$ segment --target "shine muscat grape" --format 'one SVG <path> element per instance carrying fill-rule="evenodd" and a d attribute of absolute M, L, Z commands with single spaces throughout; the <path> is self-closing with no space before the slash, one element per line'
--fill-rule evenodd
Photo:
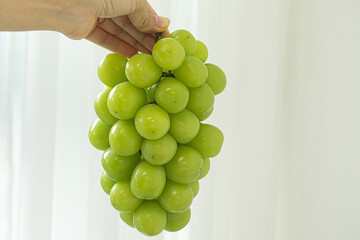
<path fill-rule="evenodd" d="M 148 236 L 156 236 L 164 230 L 172 232 L 178 231 L 186 226 L 190 220 L 191 214 L 190 207 L 199 190 L 199 180 L 206 176 L 210 168 L 210 158 L 217 156 L 221 149 L 224 137 L 220 129 L 212 125 L 203 123 L 212 113 L 214 109 L 215 96 L 223 91 L 226 85 L 226 75 L 217 65 L 205 63 L 208 57 L 208 49 L 204 43 L 195 39 L 191 33 L 185 30 L 176 30 L 166 38 L 159 37 L 153 48 L 152 55 L 141 53 L 127 59 L 119 54 L 111 53 L 102 60 L 98 68 L 98 76 L 105 86 L 95 100 L 95 111 L 98 117 L 91 126 L 89 132 L 89 140 L 95 148 L 104 151 L 101 161 L 104 170 L 99 181 L 105 193 L 109 195 L 112 206 L 118 211 L 122 220 L 131 227 Z"/>

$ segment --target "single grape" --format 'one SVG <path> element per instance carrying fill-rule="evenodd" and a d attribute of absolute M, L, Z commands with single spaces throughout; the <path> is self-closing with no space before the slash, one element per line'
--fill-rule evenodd
<path fill-rule="evenodd" d="M 187 108 L 194 113 L 198 117 L 204 115 L 202 114 L 206 115 L 206 112 L 210 111 L 213 106 L 215 101 L 215 97 L 213 92 L 209 86 L 205 83 L 199 87 L 195 88 L 190 88 L 189 91 L 190 94 L 188 103 Z"/>
<path fill-rule="evenodd" d="M 113 186 L 116 182 L 111 179 L 104 170 L 103 172 L 100 179 L 101 186 L 105 193 L 109 195 L 110 193 L 110 191 Z"/>
<path fill-rule="evenodd" d="M 154 104 L 149 104 L 144 106 L 136 113 L 135 118 L 135 125 L 136 129 L 140 135 L 147 139 L 154 140 L 152 139 L 157 139 L 163 136 L 167 133 L 170 126 L 170 120 L 169 116 L 166 111 L 165 111 L 160 107 Z"/>
<path fill-rule="evenodd" d="M 187 87 L 183 83 L 179 81 L 174 78 L 167 77 L 162 79 L 158 85 L 155 92 L 155 99 L 156 103 L 169 113 L 177 113 L 185 109 L 188 102 L 189 96 L 189 91 Z"/>
<path fill-rule="evenodd" d="M 210 109 L 203 113 L 198 116 L 198 118 L 200 121 L 204 121 L 205 120 L 212 114 L 214 107 L 213 105 Z"/>
<path fill-rule="evenodd" d="M 159 196 L 158 201 L 160 204 L 166 211 L 171 212 L 177 213 L 179 212 L 183 212 L 190 208 L 193 198 L 193 193 L 191 188 L 189 184 L 179 184 L 171 181 L 168 178 L 164 189 L 161 195 Z"/>
<path fill-rule="evenodd" d="M 193 192 L 193 197 L 194 199 L 197 195 L 199 191 L 199 181 L 196 181 L 190 184 L 190 185 Z"/>
<path fill-rule="evenodd" d="M 155 84 L 147 88 L 145 88 L 146 96 L 147 99 L 146 102 L 148 104 L 154 101 L 155 97 L 155 93 L 157 85 L 158 84 Z"/>
<path fill-rule="evenodd" d="M 138 208 L 135 212 L 134 215 L 133 221 L 134 225 L 137 230 L 145 235 L 149 236 L 153 236 L 157 235 L 162 232 L 166 224 L 166 220 L 167 218 L 166 213 L 162 207 L 161 207 L 157 201 L 153 200 L 154 201 L 144 201 Z"/>
<path fill-rule="evenodd" d="M 129 226 L 133 228 L 134 228 L 133 218 L 134 214 L 134 212 L 120 212 L 119 214 L 121 219 Z"/>
<path fill-rule="evenodd" d="M 179 145 L 176 153 L 172 160 L 165 165 L 166 175 L 169 179 L 177 183 L 188 184 L 194 182 L 198 177 L 200 173 L 203 163 L 203 159 L 200 153 L 194 149 L 194 148 L 182 145 Z"/>
<path fill-rule="evenodd" d="M 158 166 L 152 165 L 145 161 L 141 161 L 136 167 L 132 173 L 130 185 L 132 193 L 137 197 L 143 199 L 151 200 L 157 198 L 162 192 L 164 188 L 166 181 L 166 176 L 165 171 L 163 166 Z"/>
<path fill-rule="evenodd" d="M 146 94 L 144 89 L 137 88 L 127 81 L 119 84 L 112 89 L 108 97 L 107 103 L 110 111 L 112 115 L 119 119 L 124 120 L 132 119 L 140 108 L 146 104 Z"/>
<path fill-rule="evenodd" d="M 128 60 L 123 56 L 115 53 L 111 53 L 106 56 L 100 63 L 97 70 L 98 75 L 101 81 L 106 85 L 110 87 L 114 87 L 115 86 L 121 82 L 127 81 L 127 79 L 125 75 L 125 67 Z"/>
<path fill-rule="evenodd" d="M 154 165 L 161 165 L 165 164 L 171 160 L 174 156 L 176 152 L 177 148 L 177 144 L 175 140 L 171 135 L 167 134 L 162 137 L 158 139 L 154 140 L 149 140 L 145 139 L 142 144 L 141 149 L 142 156 L 143 156 L 145 160 Z"/>
<path fill-rule="evenodd" d="M 203 160 L 203 165 L 201 169 L 200 174 L 198 178 L 198 180 L 199 180 L 205 177 L 208 173 L 210 169 L 210 162 L 209 158 L 204 157 Z"/>
<path fill-rule="evenodd" d="M 118 120 L 113 126 L 110 131 L 109 136 L 109 141 L 112 148 L 115 152 L 122 156 L 130 156 L 136 154 L 140 150 L 143 138 L 139 134 L 136 130 L 134 124 L 134 120 Z"/>
<path fill-rule="evenodd" d="M 172 38 L 173 38 L 179 42 L 183 47 L 185 51 L 185 55 L 188 56 L 194 54 L 196 47 L 196 41 L 194 37 L 189 31 L 185 30 L 177 30 L 173 32 L 167 37 Z"/>
<path fill-rule="evenodd" d="M 206 80 L 206 83 L 210 86 L 213 91 L 215 95 L 217 95 L 222 92 L 225 88 L 226 84 L 226 77 L 224 72 L 217 66 L 213 64 L 209 63 L 205 64 L 205 65 L 208 71 L 208 76 Z"/>
<path fill-rule="evenodd" d="M 176 69 L 181 66 L 184 60 L 185 56 L 185 51 L 182 45 L 177 41 L 171 38 L 163 38 L 156 42 L 152 50 L 152 53 L 155 63 L 162 68 L 167 71 Z"/>
<path fill-rule="evenodd" d="M 111 88 L 107 87 L 105 87 L 98 95 L 95 101 L 94 105 L 95 111 L 98 117 L 103 121 L 110 125 L 113 125 L 118 119 L 113 116 L 110 112 L 107 103 L 107 99 L 109 94 L 111 90 Z"/>
<path fill-rule="evenodd" d="M 209 158 L 214 157 L 219 154 L 220 151 L 224 140 L 224 136 L 220 129 L 216 127 L 209 124 L 200 124 L 200 129 L 198 134 L 192 141 L 187 144 L 188 145 L 194 148 L 199 151 L 202 155 L 203 157 L 207 157 Z"/>
<path fill-rule="evenodd" d="M 110 148 L 103 153 L 101 162 L 104 169 L 109 177 L 114 181 L 129 180 L 135 167 L 138 163 L 140 160 L 140 154 L 138 153 L 135 154 L 130 156 L 122 156 L 118 154 L 113 150 Z"/>
<path fill-rule="evenodd" d="M 130 58 L 126 65 L 125 73 L 130 82 L 135 86 L 139 88 L 145 88 L 149 87 L 155 83 L 159 80 L 162 74 L 162 69 L 158 66 L 156 64 L 152 56 L 148 54 L 143 53 L 141 54 L 137 54 Z"/>
<path fill-rule="evenodd" d="M 201 86 L 206 80 L 208 73 L 207 74 L 207 69 L 204 63 L 200 60 L 192 56 L 187 56 L 189 57 L 185 57 L 185 59 L 182 65 L 177 69 L 173 71 L 173 73 L 177 79 L 181 81 L 188 87 L 192 88 Z"/>
<path fill-rule="evenodd" d="M 165 228 L 165 230 L 170 232 L 174 232 L 178 231 L 182 229 L 187 225 L 190 220 L 191 216 L 191 212 L 190 207 L 189 209 L 181 213 L 173 213 L 167 212 L 167 220 Z"/>
<path fill-rule="evenodd" d="M 202 42 L 198 40 L 196 42 L 196 49 L 194 54 L 192 55 L 197 58 L 203 62 L 205 63 L 208 57 L 208 50 L 205 44 Z"/>
<path fill-rule="evenodd" d="M 143 200 L 139 199 L 135 196 L 133 194 L 131 191 L 130 186 L 130 182 L 128 181 L 119 181 L 111 188 L 110 195 L 110 200 L 113 207 L 117 210 L 121 212 L 132 212 L 136 210 Z"/>
<path fill-rule="evenodd" d="M 105 150 L 110 147 L 109 142 L 109 132 L 112 126 L 108 124 L 99 119 L 96 119 L 92 124 L 89 130 L 89 132 L 88 136 L 91 143 L 96 149 L 101 150 Z"/>
<path fill-rule="evenodd" d="M 196 115 L 187 109 L 184 109 L 182 112 L 174 114 L 170 114 L 170 126 L 169 133 L 174 137 L 177 142 L 184 144 L 189 142 L 194 139 L 198 132 L 200 127 L 200 123 Z"/>

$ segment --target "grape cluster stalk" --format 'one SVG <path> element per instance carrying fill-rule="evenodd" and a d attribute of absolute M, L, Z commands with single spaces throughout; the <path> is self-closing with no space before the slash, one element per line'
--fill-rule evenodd
<path fill-rule="evenodd" d="M 109 195 L 111 204 L 119 213 L 122 220 L 131 227 L 148 236 L 158 235 L 164 230 L 172 232 L 179 231 L 187 225 L 191 217 L 190 207 L 199 190 L 199 181 L 208 174 L 210 167 L 210 159 L 218 155 L 223 145 L 224 136 L 220 129 L 204 122 L 212 113 L 214 109 L 215 96 L 221 93 L 226 85 L 226 75 L 217 65 L 205 63 L 208 57 L 208 49 L 204 43 L 195 39 L 191 33 L 185 30 L 176 30 L 165 38 L 158 37 L 151 54 L 140 53 L 128 59 L 118 54 L 112 53 L 106 56 L 100 63 L 97 70 L 99 78 L 105 86 L 96 98 L 94 106 L 98 118 L 92 124 L 89 131 L 89 140 L 96 149 L 104 151 L 101 160 L 103 171 L 100 181 L 103 190 Z"/>

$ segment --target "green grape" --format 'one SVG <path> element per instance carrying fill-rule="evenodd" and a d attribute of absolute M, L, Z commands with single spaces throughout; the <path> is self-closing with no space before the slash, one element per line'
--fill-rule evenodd
<path fill-rule="evenodd" d="M 131 191 L 130 186 L 130 182 L 128 181 L 119 181 L 111 188 L 110 195 L 110 200 L 113 207 L 117 210 L 121 212 L 132 212 L 136 210 L 143 200 L 139 199 L 135 196 L 133 194 Z"/>
<path fill-rule="evenodd" d="M 119 214 L 121 219 L 129 226 L 133 228 L 134 228 L 133 218 L 134 214 L 134 212 L 120 212 Z"/>
<path fill-rule="evenodd" d="M 188 56 L 194 54 L 196 47 L 196 41 L 194 37 L 189 31 L 185 30 L 177 30 L 173 32 L 167 37 L 172 38 L 173 38 L 179 42 L 183 47 L 185 51 L 186 56 Z"/>
<path fill-rule="evenodd" d="M 140 160 L 140 154 L 138 153 L 134 154 L 136 155 L 126 156 L 122 156 L 118 154 L 113 150 L 110 148 L 103 153 L 101 162 L 104 169 L 109 177 L 114 181 L 129 180 L 135 167 L 138 163 Z"/>
<path fill-rule="evenodd" d="M 198 118 L 200 121 L 204 121 L 205 120 L 212 114 L 214 107 L 213 105 L 209 110 L 199 115 Z"/>
<path fill-rule="evenodd" d="M 117 118 L 123 120 L 133 119 L 136 113 L 142 106 L 146 104 L 146 94 L 144 89 L 137 88 L 127 81 L 119 84 L 112 89 L 108 97 L 107 103 L 111 114 Z"/>
<path fill-rule="evenodd" d="M 136 129 L 140 135 L 147 139 L 154 140 L 152 139 L 157 139 L 163 136 L 167 133 L 170 126 L 170 120 L 169 116 L 166 111 L 165 111 L 160 107 L 154 104 L 149 104 L 144 106 L 136 113 L 135 118 L 135 125 Z"/>
<path fill-rule="evenodd" d="M 215 95 L 217 95 L 222 92 L 225 88 L 226 84 L 226 77 L 224 72 L 217 66 L 213 64 L 209 63 L 205 64 L 205 65 L 208 71 L 208 76 L 206 80 L 206 83 L 210 86 L 213 91 Z"/>
<path fill-rule="evenodd" d="M 107 87 L 105 87 L 98 95 L 95 101 L 94 105 L 95 111 L 98 117 L 103 121 L 110 125 L 113 125 L 118 119 L 113 116 L 110 112 L 107 103 L 107 99 L 109 94 L 111 90 L 111 88 Z"/>
<path fill-rule="evenodd" d="M 162 137 L 158 139 L 154 140 L 149 140 L 145 139 L 142 144 L 141 149 L 142 156 L 143 156 L 145 160 L 154 165 L 161 165 L 165 164 L 171 160 L 174 156 L 176 152 L 177 148 L 177 144 L 175 140 L 171 135 L 167 134 Z"/>
<path fill-rule="evenodd" d="M 104 85 L 102 91 L 111 91 L 112 87 L 107 87 L 109 86 Z"/>
<path fill-rule="evenodd" d="M 195 88 L 190 88 L 189 91 L 190 94 L 188 103 L 187 108 L 194 113 L 198 117 L 205 113 L 206 116 L 206 112 L 211 111 L 211 107 L 213 107 L 215 101 L 215 97 L 213 92 L 209 86 L 205 83 L 199 87 Z"/>
<path fill-rule="evenodd" d="M 155 83 L 159 80 L 162 74 L 162 69 L 158 66 L 156 64 L 152 56 L 148 54 L 143 53 L 141 54 L 137 54 L 130 58 L 126 65 L 125 73 L 130 82 L 135 86 L 139 88 L 144 88 L 149 87 Z"/>
<path fill-rule="evenodd" d="M 185 109 L 188 102 L 189 96 L 189 91 L 187 87 L 183 83 L 179 81 L 174 78 L 167 77 L 162 79 L 162 80 L 158 85 L 155 92 L 155 99 L 156 103 L 169 113 L 177 113 Z"/>
<path fill-rule="evenodd" d="M 174 137 L 177 142 L 184 144 L 189 142 L 194 139 L 198 132 L 200 127 L 200 123 L 196 115 L 187 109 L 184 109 L 182 112 L 174 114 L 170 114 L 170 126 L 169 133 Z"/>
<path fill-rule="evenodd" d="M 197 195 L 199 191 L 199 181 L 196 181 L 190 184 L 190 185 L 193 192 L 193 197 L 194 199 Z"/>
<path fill-rule="evenodd" d="M 154 101 L 156 88 L 157 86 L 157 84 L 155 84 L 147 88 L 145 88 L 146 96 L 147 99 L 146 102 L 148 104 Z"/>
<path fill-rule="evenodd" d="M 183 82 L 186 86 L 191 88 L 200 86 L 205 82 L 208 75 L 207 69 L 205 65 L 202 61 L 197 58 L 192 56 L 187 56 L 189 57 L 185 57 L 183 64 L 177 69 L 173 71 L 173 73 L 177 79 Z"/>
<path fill-rule="evenodd" d="M 208 57 L 208 50 L 205 44 L 202 42 L 198 40 L 196 42 L 196 49 L 194 54 L 192 55 L 195 57 L 199 59 L 203 62 L 205 63 Z"/>
<path fill-rule="evenodd" d="M 210 162 L 209 158 L 204 157 L 203 160 L 203 165 L 201 169 L 200 174 L 198 178 L 198 180 L 199 180 L 205 177 L 208 173 L 210 169 Z"/>
<path fill-rule="evenodd" d="M 167 71 L 176 69 L 181 66 L 184 60 L 185 56 L 185 51 L 181 44 L 177 41 L 171 38 L 163 38 L 155 43 L 154 48 L 153 46 L 152 53 L 155 63 L 162 68 Z"/>
<path fill-rule="evenodd" d="M 168 212 L 175 212 L 173 213 L 183 212 L 190 208 L 193 198 L 193 193 L 191 188 L 189 184 L 180 184 L 173 182 L 168 179 L 167 180 L 167 181 L 164 189 L 161 195 L 159 196 L 158 201 L 163 208 Z"/>
<path fill-rule="evenodd" d="M 182 145 L 179 145 L 176 153 L 172 160 L 165 165 L 166 174 L 169 179 L 177 183 L 188 184 L 194 182 L 198 177 L 200 173 L 203 163 L 203 159 L 200 153 L 194 149 L 190 147 Z"/>
<path fill-rule="evenodd" d="M 100 179 L 101 186 L 105 193 L 109 195 L 110 193 L 110 191 L 113 186 L 116 182 L 111 179 L 104 170 L 103 172 Z"/>
<path fill-rule="evenodd" d="M 145 161 L 141 161 L 136 167 L 133 172 L 131 178 L 130 185 L 132 193 L 137 197 L 143 199 L 151 200 L 157 198 L 162 192 L 164 188 L 166 180 L 166 176 L 165 171 L 163 166 L 156 166 L 152 165 Z"/>
<path fill-rule="evenodd" d="M 101 150 L 105 150 L 110 147 L 109 142 L 109 132 L 112 126 L 108 124 L 99 119 L 96 119 L 92 124 L 89 130 L 89 132 L 88 136 L 91 143 L 96 149 Z"/>
<path fill-rule="evenodd" d="M 100 63 L 97 70 L 98 75 L 101 81 L 106 85 L 110 87 L 114 87 L 115 86 L 121 82 L 127 81 L 127 79 L 125 75 L 125 67 L 128 60 L 123 56 L 115 53 L 111 53 L 106 56 Z"/>
<path fill-rule="evenodd" d="M 191 212 L 190 207 L 189 209 L 181 213 L 173 213 L 167 212 L 167 220 L 165 228 L 165 230 L 170 232 L 174 232 L 178 231 L 182 229 L 187 225 L 190 220 L 191 216 Z"/>
<path fill-rule="evenodd" d="M 153 236 L 157 235 L 162 232 L 166 224 L 166 222 L 167 218 L 166 213 L 162 207 L 161 207 L 157 201 L 153 200 L 154 201 L 145 201 L 140 205 L 136 211 L 135 211 L 133 220 L 135 228 L 140 232 L 148 236 Z"/>
<path fill-rule="evenodd" d="M 192 141 L 187 144 L 199 151 L 202 155 L 203 157 L 207 157 L 209 158 L 214 157 L 219 154 L 220 151 L 224 140 L 224 136 L 220 129 L 214 126 L 207 124 L 200 124 L 200 129 L 198 134 Z"/>
<path fill-rule="evenodd" d="M 109 141 L 112 148 L 115 152 L 122 156 L 130 156 L 136 154 L 140 150 L 143 138 L 139 134 L 136 130 L 134 124 L 134 120 L 118 120 L 113 126 L 110 131 L 109 136 Z"/>

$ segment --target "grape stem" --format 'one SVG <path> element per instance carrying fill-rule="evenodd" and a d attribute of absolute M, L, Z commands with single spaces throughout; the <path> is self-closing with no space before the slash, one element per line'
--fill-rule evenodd
<path fill-rule="evenodd" d="M 162 32 L 158 33 L 156 33 L 156 39 L 155 43 L 161 39 L 162 39 Z"/>
<path fill-rule="evenodd" d="M 171 77 L 175 78 L 175 77 L 173 73 L 171 73 L 171 71 L 167 72 L 163 72 L 161 77 Z"/>

